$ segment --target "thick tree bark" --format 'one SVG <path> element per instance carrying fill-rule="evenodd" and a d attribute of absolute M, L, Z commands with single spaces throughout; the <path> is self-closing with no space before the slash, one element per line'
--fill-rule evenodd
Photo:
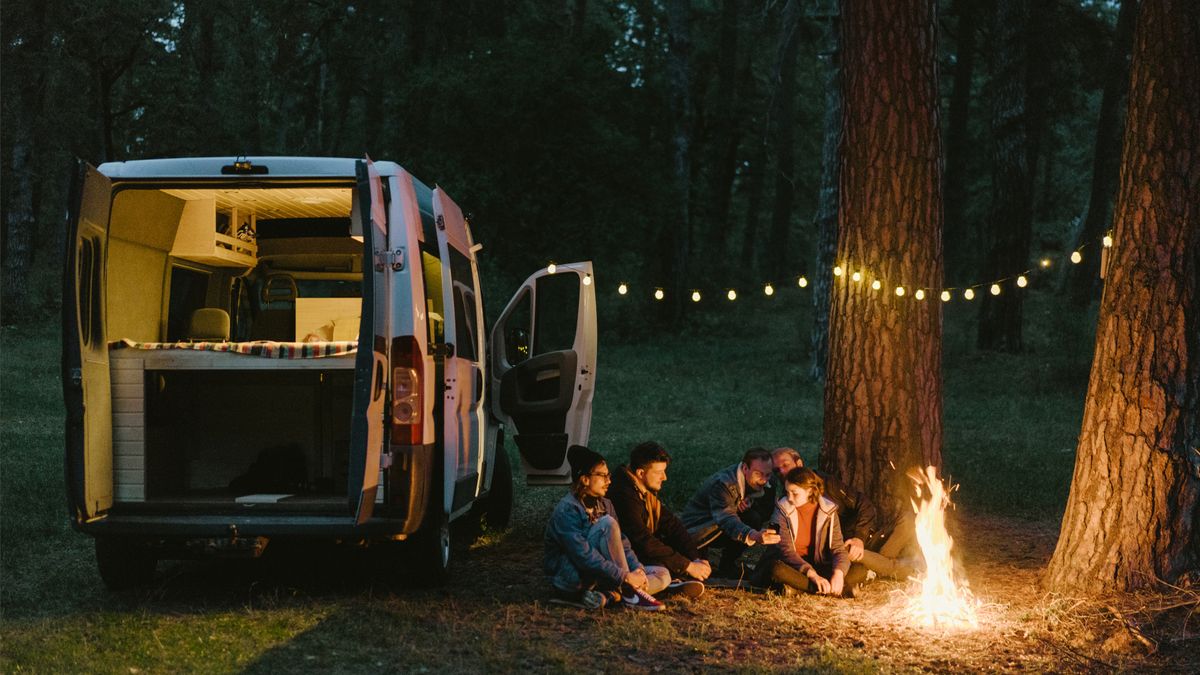
<path fill-rule="evenodd" d="M 788 248 L 791 230 L 792 207 L 796 188 L 794 170 L 794 93 L 796 88 L 795 74 L 801 14 L 800 0 L 789 0 L 783 11 L 777 62 L 773 74 L 775 93 L 773 99 L 773 145 L 775 150 L 774 197 L 768 253 L 767 272 L 773 280 L 788 275 Z"/>
<path fill-rule="evenodd" d="M 1086 244 L 1095 244 L 1111 226 L 1112 201 L 1116 186 L 1121 149 L 1121 125 L 1124 99 L 1129 83 L 1129 55 L 1138 4 L 1137 0 L 1123 0 L 1118 17 L 1112 49 L 1109 55 L 1096 130 L 1092 168 L 1093 172 L 1089 199 L 1073 249 L 1077 249 Z M 1099 284 L 1100 256 L 1096 247 L 1092 245 L 1080 264 L 1071 266 L 1067 272 L 1070 300 L 1078 307 L 1086 307 L 1092 302 Z"/>
<path fill-rule="evenodd" d="M 690 152 L 690 63 L 690 0 L 670 0 L 667 4 L 668 32 L 668 47 L 667 66 L 673 175 L 672 198 L 674 216 L 668 226 L 670 230 L 670 276 L 673 288 L 671 295 L 674 319 L 681 316 L 691 247 L 690 198 L 691 173 Z"/>
<path fill-rule="evenodd" d="M 957 30 L 958 40 L 954 70 L 953 87 L 947 113 L 945 181 L 945 224 L 943 238 L 947 272 L 955 280 L 971 267 L 971 248 L 964 245 L 972 239 L 972 229 L 966 221 L 966 183 L 969 171 L 968 158 L 974 150 L 971 146 L 968 123 L 976 58 L 977 26 L 981 0 L 955 0 L 954 10 L 958 17 Z"/>
<path fill-rule="evenodd" d="M 811 333 L 812 363 L 810 373 L 815 381 L 825 382 L 828 355 L 830 296 L 837 242 L 838 188 L 838 156 L 841 137 L 841 98 L 839 36 L 839 16 L 829 16 L 828 21 L 826 53 L 822 57 L 824 67 L 825 91 L 821 180 L 817 212 L 815 219 L 818 233 L 814 270 L 810 276 L 812 287 L 814 312 Z"/>
<path fill-rule="evenodd" d="M 1032 185 L 1027 107 L 1028 91 L 1028 53 L 1026 40 L 1030 16 L 1028 0 L 998 0 L 994 17 L 995 63 L 993 70 L 992 117 L 993 151 L 992 202 L 988 227 L 990 244 L 985 271 L 986 279 L 1003 279 L 1000 296 L 983 289 L 976 344 L 982 349 L 1017 352 L 1022 350 L 1022 324 L 1023 294 L 1016 285 L 1015 276 L 1027 270 L 1032 226 Z"/>
<path fill-rule="evenodd" d="M 824 436 L 819 466 L 864 491 L 892 518 L 908 506 L 912 491 L 904 472 L 915 466 L 941 466 L 942 423 L 941 380 L 942 304 L 929 296 L 917 301 L 914 290 L 940 288 L 942 279 L 939 102 L 936 69 L 936 3 L 932 0 L 843 0 L 841 10 L 843 137 L 840 165 L 837 263 L 849 271 L 834 280 L 830 316 L 830 354 L 824 401 Z M 863 281 L 852 281 L 849 273 L 859 271 Z M 903 296 L 894 293 L 897 285 L 906 288 Z M 879 291 L 871 287 L 874 280 L 882 282 Z"/>
<path fill-rule="evenodd" d="M 1200 566 L 1200 176 L 1200 79 L 1195 71 L 1200 60 L 1200 5 L 1188 0 L 1145 0 L 1141 6 L 1134 41 L 1128 108 L 1115 213 L 1115 243 L 1101 304 L 1096 346 L 1071 489 L 1059 539 L 1045 578 L 1049 588 L 1097 592 L 1152 586 L 1159 579 L 1170 582 Z"/>

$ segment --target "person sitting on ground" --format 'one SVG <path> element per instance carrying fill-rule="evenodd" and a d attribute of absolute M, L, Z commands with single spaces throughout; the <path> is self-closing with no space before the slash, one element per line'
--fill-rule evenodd
<path fill-rule="evenodd" d="M 671 457 L 661 445 L 651 440 L 635 446 L 630 453 L 629 464 L 620 466 L 614 474 L 608 496 L 615 506 L 617 519 L 622 531 L 628 538 L 636 555 L 643 564 L 664 566 L 669 570 L 675 579 L 665 592 L 697 597 L 705 590 L 702 583 L 711 573 L 711 565 L 700 556 L 696 543 L 680 519 L 660 501 L 658 494 L 667 477 L 666 471 Z"/>
<path fill-rule="evenodd" d="M 865 578 L 868 570 L 882 577 L 905 580 L 917 573 L 913 559 L 917 552 L 914 517 L 909 509 L 905 509 L 893 527 L 879 527 L 876 507 L 865 494 L 847 486 L 828 474 L 813 470 L 824 482 L 824 495 L 836 504 L 849 559 L 853 564 L 849 572 L 849 580 L 856 584 Z M 787 476 L 793 469 L 805 467 L 800 454 L 791 447 L 780 447 L 771 452 L 776 476 Z"/>
<path fill-rule="evenodd" d="M 668 586 L 671 574 L 665 567 L 641 565 L 615 518 L 615 507 L 605 496 L 611 480 L 607 464 L 602 456 L 586 447 L 575 445 L 567 449 L 572 479 L 570 491 L 557 504 L 545 529 L 544 571 L 551 583 L 557 599 L 595 609 L 616 601 L 629 608 L 660 611 L 664 605 L 652 595 Z"/>
<path fill-rule="evenodd" d="M 757 543 L 768 545 L 777 543 L 780 537 L 775 531 L 762 527 L 761 510 L 753 508 L 757 500 L 773 498 L 764 492 L 772 468 L 770 452 L 756 446 L 745 453 L 741 462 L 721 470 L 710 477 L 691 498 L 680 517 L 702 552 L 710 547 L 721 549 L 720 563 L 715 575 L 724 578 L 738 578 L 742 576 L 738 560 L 747 549 Z"/>
<path fill-rule="evenodd" d="M 765 553 L 759 564 L 758 582 L 764 585 L 778 586 L 801 591 L 838 596 L 853 597 L 853 585 L 846 585 L 846 576 L 851 564 L 842 536 L 836 503 L 822 494 L 824 486 L 822 479 L 810 469 L 796 468 L 786 474 L 783 481 L 787 496 L 777 502 L 774 520 L 779 528 L 780 542 Z"/>

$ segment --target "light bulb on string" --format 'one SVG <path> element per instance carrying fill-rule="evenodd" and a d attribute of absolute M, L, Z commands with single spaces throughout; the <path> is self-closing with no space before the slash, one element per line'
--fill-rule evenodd
<path fill-rule="evenodd" d="M 901 297 L 905 296 L 905 290 L 903 286 L 897 286 L 894 291 L 896 296 Z"/>
<path fill-rule="evenodd" d="M 697 290 L 693 290 L 691 297 L 692 301 L 698 303 L 701 299 L 701 293 Z"/>
<path fill-rule="evenodd" d="M 664 292 L 661 288 L 657 288 L 654 293 L 654 298 L 659 301 L 662 301 L 664 298 Z"/>
<path fill-rule="evenodd" d="M 1025 288 L 1028 284 L 1028 280 L 1024 275 L 1020 275 L 1017 279 L 1017 285 L 1022 288 Z"/>
<path fill-rule="evenodd" d="M 874 290 L 880 290 L 882 286 L 880 280 L 876 279 L 871 284 L 871 288 Z"/>
<path fill-rule="evenodd" d="M 1106 234 L 1103 238 L 1102 243 L 1105 248 L 1111 248 L 1113 245 L 1113 238 L 1109 235 Z"/>
<path fill-rule="evenodd" d="M 967 288 L 963 294 L 964 298 L 969 301 L 973 299 L 975 295 L 973 289 Z"/>
<path fill-rule="evenodd" d="M 805 276 L 800 276 L 798 280 L 798 285 L 800 288 L 804 288 L 808 286 L 808 281 Z"/>
<path fill-rule="evenodd" d="M 951 293 L 947 290 L 943 290 L 940 295 L 940 299 L 944 302 L 949 302 L 951 299 Z"/>
<path fill-rule="evenodd" d="M 997 296 L 1001 294 L 1001 286 L 997 283 L 993 283 L 990 287 L 990 292 L 993 296 Z"/>
<path fill-rule="evenodd" d="M 844 272 L 843 268 L 839 265 L 837 265 L 833 268 L 833 272 L 835 276 L 843 276 Z"/>
<path fill-rule="evenodd" d="M 737 295 L 736 290 L 732 289 L 730 289 L 727 294 L 727 296 L 730 301 L 734 301 L 737 299 Z"/>
<path fill-rule="evenodd" d="M 862 278 L 862 275 L 860 271 L 853 272 L 851 277 L 853 281 L 857 282 L 861 282 Z"/>
<path fill-rule="evenodd" d="M 590 274 L 585 274 L 585 275 L 582 281 L 583 285 L 587 286 L 592 284 L 592 278 Z"/>
<path fill-rule="evenodd" d="M 621 283 L 618 287 L 618 293 L 621 295 L 625 295 L 628 293 L 628 289 L 627 284 Z"/>
<path fill-rule="evenodd" d="M 1044 269 L 1051 267 L 1051 259 L 1047 257 L 1042 259 L 1039 264 Z"/>
<path fill-rule="evenodd" d="M 1078 250 L 1071 253 L 1070 259 L 1073 264 L 1078 264 L 1082 262 L 1082 256 Z"/>
<path fill-rule="evenodd" d="M 547 273 L 552 275 L 556 273 L 557 267 L 555 263 L 552 262 L 547 265 Z"/>
<path fill-rule="evenodd" d="M 915 299 L 919 301 L 923 300 L 925 297 L 925 293 L 923 289 L 917 289 L 914 295 Z"/>
<path fill-rule="evenodd" d="M 774 292 L 775 292 L 772 283 L 767 283 L 764 287 L 764 294 L 768 296 L 773 296 Z"/>

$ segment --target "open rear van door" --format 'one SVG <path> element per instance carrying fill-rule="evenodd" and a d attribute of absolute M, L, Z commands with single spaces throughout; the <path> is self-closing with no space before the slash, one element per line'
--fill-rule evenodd
<path fill-rule="evenodd" d="M 87 163 L 80 161 L 72 183 L 64 277 L 62 329 L 63 333 L 62 371 L 64 400 L 66 411 L 66 472 L 69 504 L 75 522 L 85 522 L 103 514 L 113 503 L 111 386 L 105 321 L 106 286 L 105 251 L 112 196 L 110 180 Z"/>
<path fill-rule="evenodd" d="M 515 430 L 514 438 L 522 459 L 522 467 L 530 485 L 568 485 L 570 469 L 566 457 L 567 448 L 572 444 L 586 445 L 589 435 L 595 379 L 597 336 L 595 298 L 591 261 L 552 266 L 530 275 L 510 301 L 491 332 L 491 385 L 493 414 Z"/>
<path fill-rule="evenodd" d="M 384 413 L 387 383 L 387 319 L 388 296 L 387 277 L 390 267 L 386 264 L 387 230 L 387 211 L 382 180 L 370 159 L 356 162 L 357 186 L 353 197 L 352 220 L 358 220 L 362 227 L 351 227 L 355 231 L 361 231 L 363 238 L 363 255 L 362 306 L 353 390 L 353 406 L 347 495 L 358 524 L 364 524 L 372 515 L 379 486 L 381 452 L 384 441 Z"/>

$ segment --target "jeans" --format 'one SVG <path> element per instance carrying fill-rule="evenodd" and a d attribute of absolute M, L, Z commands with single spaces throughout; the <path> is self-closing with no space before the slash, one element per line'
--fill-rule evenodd
<path fill-rule="evenodd" d="M 697 543 L 699 549 L 703 555 L 708 548 L 719 549 L 721 553 L 718 566 L 714 572 L 714 576 L 721 578 L 737 578 L 741 577 L 741 571 L 737 564 L 742 554 L 748 549 L 749 545 L 737 541 L 725 534 L 715 522 L 689 529 L 689 533 Z M 752 528 L 759 529 L 763 526 L 764 521 L 761 513 L 751 508 L 740 513 L 739 518 Z"/>
<path fill-rule="evenodd" d="M 612 516 L 605 515 L 598 519 L 588 531 L 587 542 L 605 558 L 617 565 L 624 575 L 631 571 L 631 562 L 637 564 L 636 557 L 621 534 L 619 524 Z M 569 591 L 586 587 L 598 587 L 603 590 L 614 590 L 620 586 L 620 582 L 585 571 L 581 571 L 568 561 L 564 561 L 553 578 L 553 584 L 558 590 Z M 646 591 L 653 595 L 666 588 L 671 580 L 670 572 L 665 567 L 655 566 L 645 566 L 644 570 L 648 581 Z"/>
<path fill-rule="evenodd" d="M 904 580 L 918 571 L 901 557 L 912 554 L 916 541 L 914 515 L 905 511 L 891 533 L 871 538 L 864 549 L 862 558 L 851 565 L 846 577 L 847 586 L 856 586 L 866 579 L 868 569 L 881 577 Z"/>

